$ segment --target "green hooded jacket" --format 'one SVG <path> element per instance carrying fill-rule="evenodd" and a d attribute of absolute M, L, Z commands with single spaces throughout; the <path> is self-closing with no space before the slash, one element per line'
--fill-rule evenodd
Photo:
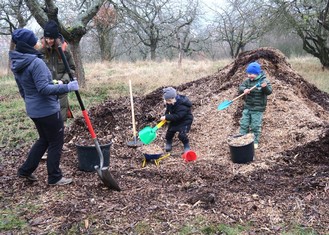
<path fill-rule="evenodd" d="M 249 89 L 256 85 L 259 81 L 262 83 L 266 82 L 267 86 L 263 88 L 261 87 L 257 87 L 250 92 L 250 94 L 245 95 L 244 98 L 245 102 L 244 103 L 244 108 L 253 111 L 258 111 L 262 112 L 265 111 L 267 104 L 267 96 L 271 94 L 272 92 L 272 87 L 270 82 L 266 77 L 265 73 L 261 71 L 261 74 L 254 80 L 247 79 L 240 85 L 238 90 L 240 95 L 241 94 L 243 93 L 245 89 Z"/>

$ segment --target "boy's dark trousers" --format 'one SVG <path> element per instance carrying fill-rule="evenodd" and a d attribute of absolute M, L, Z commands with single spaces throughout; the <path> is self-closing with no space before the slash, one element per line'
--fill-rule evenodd
<path fill-rule="evenodd" d="M 32 118 L 33 122 L 34 122 L 37 129 L 39 135 L 39 139 L 35 142 L 29 152 L 26 160 L 23 165 L 19 168 L 18 173 L 26 176 L 32 174 L 37 168 L 42 157 L 48 148 L 47 168 L 48 174 L 48 183 L 50 184 L 58 182 L 62 177 L 62 173 L 60 167 L 60 159 L 64 142 L 64 126 L 60 112 L 56 112 L 58 113 L 42 118 Z"/>
<path fill-rule="evenodd" d="M 190 128 L 190 126 L 184 126 L 180 128 L 179 127 L 178 131 L 173 128 L 171 128 L 169 127 L 166 134 L 166 150 L 167 152 L 171 151 L 172 147 L 173 138 L 176 133 L 177 131 L 179 140 L 183 143 L 184 147 L 184 150 L 188 150 L 190 149 L 189 144 L 189 140 L 187 134 L 189 132 Z"/>

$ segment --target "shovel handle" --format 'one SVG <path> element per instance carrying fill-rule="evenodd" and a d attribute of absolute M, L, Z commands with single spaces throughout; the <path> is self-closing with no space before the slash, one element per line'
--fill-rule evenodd
<path fill-rule="evenodd" d="M 86 110 L 83 110 L 82 113 L 84 117 L 86 123 L 89 131 L 91 135 L 92 139 L 96 140 L 94 139 L 97 139 L 96 136 L 96 135 L 93 128 L 87 112 Z"/>
<path fill-rule="evenodd" d="M 231 103 L 232 102 L 240 98 L 246 94 L 243 93 L 241 94 L 235 98 L 233 99 L 232 99 Z M 254 86 L 250 88 L 250 92 L 251 91 L 257 87 L 257 84 L 255 85 Z"/>
<path fill-rule="evenodd" d="M 132 91 L 132 84 L 130 79 L 129 81 L 129 86 L 130 94 L 131 108 L 132 118 L 133 132 L 133 136 L 135 139 L 137 134 L 136 129 L 135 119 L 134 108 L 133 96 Z"/>
<path fill-rule="evenodd" d="M 69 76 L 70 80 L 70 81 L 74 81 L 74 78 L 69 66 L 68 62 L 64 53 L 62 49 L 62 47 L 61 42 L 58 46 L 58 50 L 60 54 L 65 67 L 65 69 Z M 75 91 L 76 96 L 77 98 L 82 111 L 86 110 L 85 109 L 84 105 L 81 98 L 79 91 Z"/>
<path fill-rule="evenodd" d="M 240 98 L 245 95 L 244 94 L 243 92 L 242 94 L 241 94 L 233 99 L 232 98 L 231 103 Z"/>
<path fill-rule="evenodd" d="M 76 96 L 78 101 L 83 115 L 87 125 L 89 131 L 91 135 L 92 139 L 96 140 L 96 135 L 90 121 L 87 111 L 86 111 L 82 100 L 80 95 L 79 91 L 75 91 Z M 61 42 L 58 46 L 58 50 L 60 54 L 65 67 L 66 71 L 68 74 L 71 81 L 75 80 L 74 79 L 74 78 L 69 67 L 69 65 L 65 55 L 62 49 L 62 47 Z"/>
<path fill-rule="evenodd" d="M 163 126 L 166 122 L 166 120 L 162 120 L 161 122 L 156 125 L 156 127 L 157 129 Z"/>

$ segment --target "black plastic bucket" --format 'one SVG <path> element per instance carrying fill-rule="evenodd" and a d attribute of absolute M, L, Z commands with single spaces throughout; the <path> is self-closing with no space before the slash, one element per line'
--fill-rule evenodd
<path fill-rule="evenodd" d="M 253 161 L 254 155 L 254 141 L 251 142 L 251 143 L 241 146 L 234 146 L 229 144 L 231 159 L 233 163 L 237 163 L 241 164 L 246 163 Z M 237 135 L 236 137 L 238 137 Z"/>
<path fill-rule="evenodd" d="M 89 171 L 87 172 L 95 171 L 95 166 L 100 165 L 99 155 L 95 146 L 83 146 L 76 144 L 77 153 L 78 157 L 78 168 L 83 171 Z M 113 144 L 111 143 L 103 145 L 100 145 L 101 150 L 103 154 L 104 162 L 104 167 L 108 167 L 109 166 L 110 152 L 110 146 Z"/>

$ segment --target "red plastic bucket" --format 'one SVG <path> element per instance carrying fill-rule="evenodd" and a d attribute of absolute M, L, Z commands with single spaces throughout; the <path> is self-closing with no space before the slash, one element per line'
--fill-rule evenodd
<path fill-rule="evenodd" d="M 187 151 L 182 155 L 182 157 L 186 162 L 195 161 L 197 158 L 197 156 L 195 152 L 191 150 Z"/>

